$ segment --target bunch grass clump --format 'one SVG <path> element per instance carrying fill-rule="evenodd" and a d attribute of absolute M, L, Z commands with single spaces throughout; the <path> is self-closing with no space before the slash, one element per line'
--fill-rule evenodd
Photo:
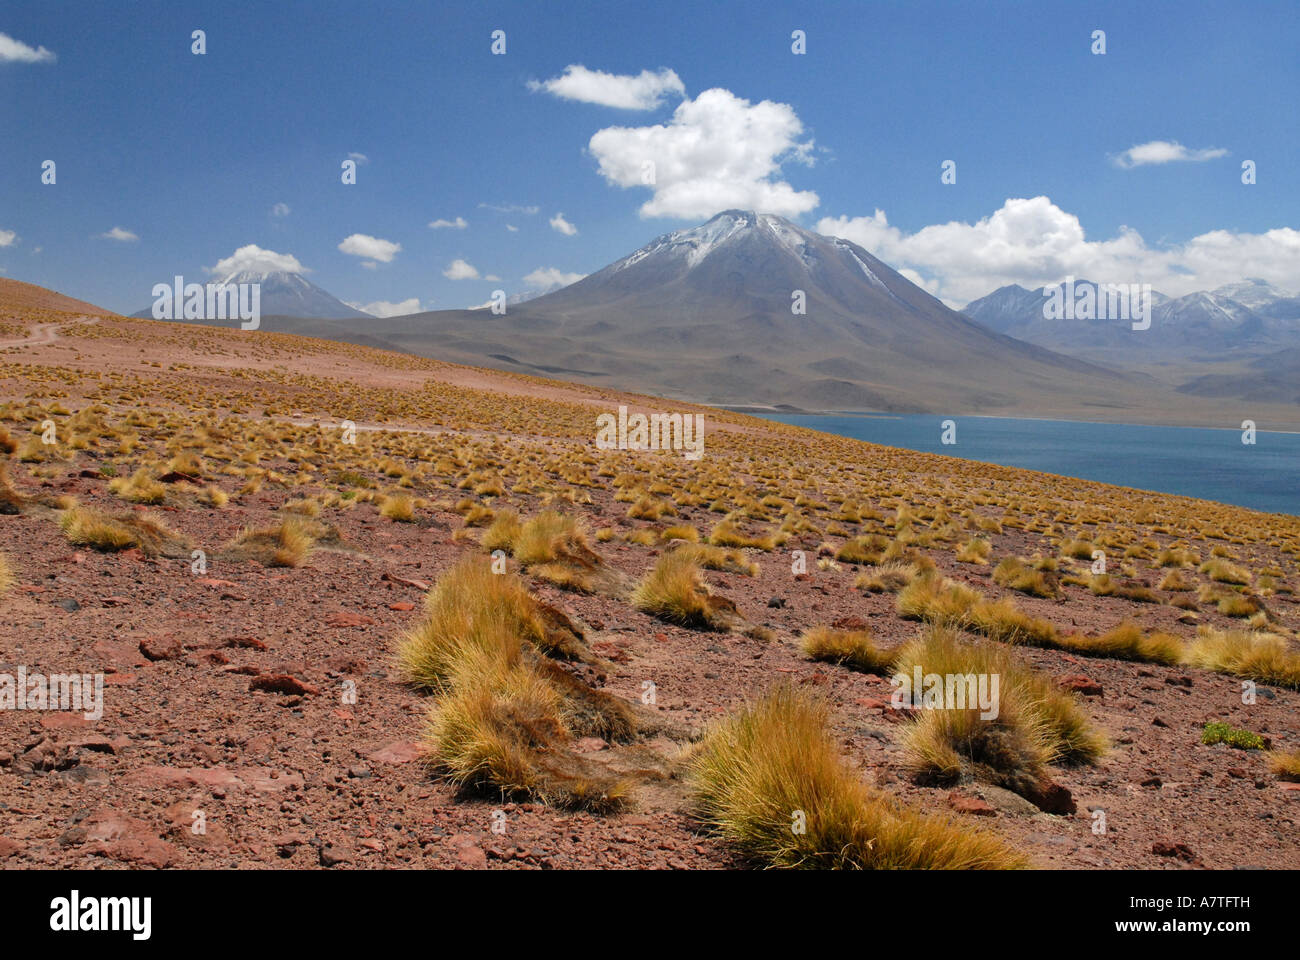
<path fill-rule="evenodd" d="M 881 648 L 872 638 L 868 630 L 842 630 L 820 625 L 807 630 L 800 638 L 801 651 L 810 659 L 838 664 L 866 673 L 883 674 L 887 672 L 895 655 L 895 651 Z"/>
<path fill-rule="evenodd" d="M 691 764 L 691 781 L 701 817 L 745 856 L 765 866 L 784 868 L 913 869 L 1003 869 L 1025 867 L 1025 859 L 994 834 L 941 817 L 929 816 L 897 805 L 869 788 L 839 757 L 828 731 L 829 711 L 825 703 L 784 684 L 715 726 L 701 744 Z"/>

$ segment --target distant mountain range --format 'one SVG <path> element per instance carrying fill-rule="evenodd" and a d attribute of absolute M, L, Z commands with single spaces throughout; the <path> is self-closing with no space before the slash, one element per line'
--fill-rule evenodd
<path fill-rule="evenodd" d="M 574 284 L 527 301 L 511 303 L 503 316 L 486 309 L 435 311 L 393 318 L 338 319 L 265 317 L 262 328 L 378 346 L 442 359 L 720 405 L 788 409 L 956 413 L 1169 422 L 1211 422 L 1222 406 L 1193 403 L 1146 374 L 1123 373 L 996 332 L 951 309 L 852 242 L 813 233 L 777 216 L 730 209 L 693 228 L 667 233 Z"/>
<path fill-rule="evenodd" d="M 223 280 L 262 283 L 262 328 L 363 344 L 449 360 L 712 404 L 782 409 L 923 412 L 1210 424 L 1239 416 L 1223 400 L 1250 402 L 1255 416 L 1300 417 L 1296 367 L 1300 360 L 1296 298 L 1257 279 L 1175 299 L 1154 293 L 1151 329 L 1136 332 L 1128 321 L 1046 320 L 1044 291 L 1008 285 L 956 312 L 851 241 L 814 234 L 779 216 L 730 209 L 693 228 L 670 232 L 569 286 L 530 299 L 512 298 L 503 316 L 486 309 L 444 310 L 381 319 L 356 310 L 295 274 L 240 274 Z"/>
<path fill-rule="evenodd" d="M 1221 362 L 1227 360 L 1252 359 L 1300 345 L 1300 298 L 1259 279 L 1249 279 L 1210 291 L 1196 292 L 1174 299 L 1153 291 L 1150 330 L 1134 330 L 1128 320 L 1110 319 L 1069 320 L 1048 318 L 1044 309 L 1057 285 L 1030 290 L 1016 285 L 1005 286 L 966 305 L 962 312 L 988 328 L 1031 343 L 1112 366 L 1132 367 L 1154 364 Z M 1075 280 L 1074 289 L 1096 285 L 1086 280 Z"/>

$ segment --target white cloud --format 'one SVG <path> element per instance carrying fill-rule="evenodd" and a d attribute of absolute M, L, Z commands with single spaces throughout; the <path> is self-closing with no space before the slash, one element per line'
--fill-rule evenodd
<path fill-rule="evenodd" d="M 361 234 L 352 234 L 339 243 L 337 248 L 343 253 L 366 258 L 372 261 L 387 263 L 391 262 L 397 253 L 401 251 L 401 245 L 384 239 Z"/>
<path fill-rule="evenodd" d="M 507 224 L 505 229 L 509 232 L 516 233 L 520 230 L 518 227 L 508 224 Z"/>
<path fill-rule="evenodd" d="M 369 304 L 347 303 L 353 308 L 380 318 L 386 318 L 411 314 L 421 312 L 421 303 L 419 298 L 410 298 L 400 302 L 377 301 Z"/>
<path fill-rule="evenodd" d="M 134 242 L 139 240 L 138 236 L 132 232 L 115 225 L 112 229 L 100 235 L 100 238 L 107 239 L 119 242 Z"/>
<path fill-rule="evenodd" d="M 357 152 L 349 152 L 347 156 L 359 165 L 363 165 L 369 162 L 368 158 L 365 154 Z"/>
<path fill-rule="evenodd" d="M 18 239 L 16 232 L 9 230 L 0 230 L 0 247 L 8 247 L 14 245 Z"/>
<path fill-rule="evenodd" d="M 458 216 L 453 220 L 441 219 L 435 219 L 428 224 L 429 228 L 434 229 L 466 229 L 469 223 L 462 217 Z"/>
<path fill-rule="evenodd" d="M 1133 146 L 1119 154 L 1110 158 L 1117 167 L 1130 168 L 1147 165 L 1160 165 L 1172 162 L 1201 162 L 1226 156 L 1229 151 L 1221 148 L 1190 149 L 1175 141 L 1161 141 L 1157 140 Z"/>
<path fill-rule="evenodd" d="M 566 286 L 584 278 L 586 274 L 565 272 L 553 267 L 543 267 L 535 270 L 523 277 L 525 284 L 532 288 L 546 290 Z"/>
<path fill-rule="evenodd" d="M 1122 225 L 1114 238 L 1089 241 L 1078 218 L 1041 196 L 1027 199 L 1008 199 L 996 212 L 972 224 L 957 221 L 927 226 L 910 234 L 890 225 L 880 209 L 873 216 L 824 218 L 815 226 L 818 232 L 851 240 L 913 280 L 951 305 L 962 305 L 1012 282 L 1033 289 L 1071 276 L 1100 283 L 1150 283 L 1154 289 L 1174 297 L 1250 277 L 1261 277 L 1285 289 L 1300 288 L 1300 231 L 1285 227 L 1254 234 L 1217 230 L 1197 236 L 1180 245 L 1150 248 L 1136 230 Z"/>
<path fill-rule="evenodd" d="M 239 248 L 229 257 L 219 261 L 208 272 L 223 277 L 236 273 L 245 272 L 264 273 L 283 272 L 295 274 L 303 274 L 309 272 L 292 254 L 282 254 L 261 248 L 253 243 Z"/>
<path fill-rule="evenodd" d="M 494 274 L 489 274 L 484 276 L 483 280 L 490 282 L 501 282 L 501 278 Z"/>
<path fill-rule="evenodd" d="M 4 33 L 0 33 L 0 63 L 53 63 L 58 59 L 53 52 L 41 46 L 34 49 L 28 45 L 11 37 Z"/>
<path fill-rule="evenodd" d="M 567 236 L 572 236 L 578 234 L 578 229 L 564 218 L 563 213 L 559 212 L 553 217 L 549 221 L 551 227 L 556 231 Z"/>
<path fill-rule="evenodd" d="M 619 187 L 649 187 L 654 194 L 640 209 L 641 217 L 703 218 L 730 207 L 792 216 L 807 212 L 820 203 L 815 191 L 797 191 L 780 177 L 785 162 L 812 164 L 813 140 L 800 142 L 803 126 L 791 106 L 766 100 L 754 105 L 724 89 L 714 88 L 678 105 L 669 123 L 640 127 L 609 127 L 594 134 L 588 145 L 607 181 Z M 653 184 L 644 182 L 653 163 Z"/>
<path fill-rule="evenodd" d="M 644 69 L 639 75 L 616 75 L 597 70 L 591 70 L 580 64 L 570 64 L 562 74 L 543 82 L 529 81 L 528 88 L 534 91 L 543 91 L 564 99 L 629 110 L 651 110 L 660 106 L 667 94 L 685 97 L 685 87 L 676 73 L 669 68 L 662 68 L 656 73 Z"/>
<path fill-rule="evenodd" d="M 499 204 L 479 203 L 478 208 L 487 209 L 501 213 L 518 213 L 526 215 L 535 215 L 540 211 L 540 207 L 536 206 L 532 206 L 508 204 Z"/>
<path fill-rule="evenodd" d="M 289 206 L 284 203 L 280 202 L 273 205 L 271 209 L 271 214 L 273 217 L 282 218 L 288 216 L 291 211 Z"/>
<path fill-rule="evenodd" d="M 456 259 L 451 263 L 447 269 L 443 271 L 443 275 L 449 279 L 455 280 L 468 279 L 476 279 L 480 276 L 477 269 L 463 259 Z"/>

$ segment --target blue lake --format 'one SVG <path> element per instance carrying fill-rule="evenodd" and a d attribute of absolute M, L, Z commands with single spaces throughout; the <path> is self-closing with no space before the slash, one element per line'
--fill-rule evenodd
<path fill-rule="evenodd" d="M 763 414 L 764 418 L 879 444 L 1098 481 L 1128 487 L 1189 496 L 1278 513 L 1300 514 L 1300 434 L 1257 432 L 1255 445 L 1243 444 L 1241 431 L 1048 420 L 922 415 L 781 415 Z M 956 444 L 941 443 L 942 424 L 947 418 L 956 421 Z"/>

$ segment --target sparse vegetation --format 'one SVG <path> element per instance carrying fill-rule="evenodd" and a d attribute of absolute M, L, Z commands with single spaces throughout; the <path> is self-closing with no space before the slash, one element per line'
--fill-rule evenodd
<path fill-rule="evenodd" d="M 716 726 L 704 740 L 692 762 L 692 779 L 702 818 L 743 853 L 760 864 L 783 868 L 946 869 L 1013 868 L 1026 865 L 1022 857 L 993 835 L 943 818 L 927 816 L 902 808 L 869 789 L 838 757 L 828 731 L 827 706 L 783 685 Z M 792 819 L 802 815 L 803 832 L 791 830 Z"/>

